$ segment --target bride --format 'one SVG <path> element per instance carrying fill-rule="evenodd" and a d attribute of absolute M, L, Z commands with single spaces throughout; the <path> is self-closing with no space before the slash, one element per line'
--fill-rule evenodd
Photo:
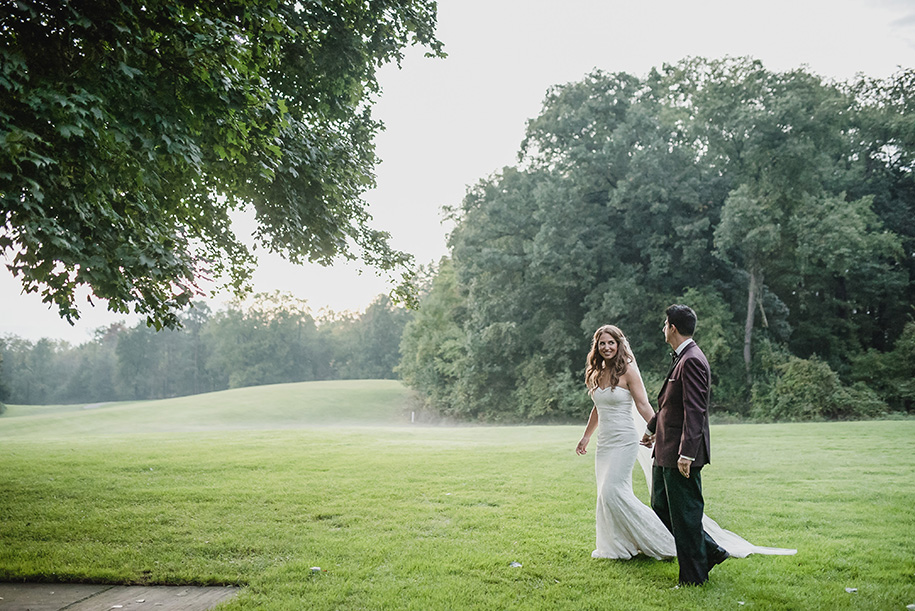
<path fill-rule="evenodd" d="M 651 490 L 651 468 L 650 449 L 638 445 L 646 423 L 654 415 L 634 357 L 622 330 L 612 325 L 604 325 L 595 332 L 587 361 L 586 384 L 594 404 L 583 436 L 576 448 L 578 455 L 585 455 L 592 435 L 597 430 L 595 470 L 597 484 L 596 529 L 597 546 L 591 555 L 596 558 L 629 559 L 640 553 L 658 559 L 675 558 L 677 554 L 673 537 L 652 509 L 637 499 L 632 490 L 632 471 L 636 459 L 640 462 Z M 732 532 L 725 530 L 707 516 L 703 516 L 703 528 L 732 557 L 743 558 L 752 553 L 786 555 L 794 554 L 797 550 L 755 546 Z"/>

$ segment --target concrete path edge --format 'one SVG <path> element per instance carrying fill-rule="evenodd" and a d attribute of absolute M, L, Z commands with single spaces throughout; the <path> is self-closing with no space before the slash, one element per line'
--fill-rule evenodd
<path fill-rule="evenodd" d="M 134 611 L 206 611 L 238 594 L 239 588 L 228 586 L 126 586 L 95 584 L 27 583 L 0 582 L 0 611 L 102 611 L 123 609 Z"/>

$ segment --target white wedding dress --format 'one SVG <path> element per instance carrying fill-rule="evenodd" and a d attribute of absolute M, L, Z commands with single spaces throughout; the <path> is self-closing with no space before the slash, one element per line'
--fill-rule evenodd
<path fill-rule="evenodd" d="M 596 388 L 591 396 L 598 411 L 598 437 L 596 446 L 595 469 L 597 486 L 596 521 L 596 548 L 591 555 L 596 558 L 629 559 L 640 553 L 658 559 L 677 557 L 673 537 L 651 508 L 644 504 L 634 495 L 632 487 L 632 474 L 635 461 L 640 461 L 651 491 L 651 450 L 640 445 L 639 441 L 645 429 L 645 422 L 638 413 L 628 389 L 616 388 Z M 752 553 L 776 555 L 796 554 L 796 550 L 755 546 L 732 532 L 725 530 L 707 516 L 703 516 L 703 525 L 707 533 L 733 557 L 743 558 Z"/>

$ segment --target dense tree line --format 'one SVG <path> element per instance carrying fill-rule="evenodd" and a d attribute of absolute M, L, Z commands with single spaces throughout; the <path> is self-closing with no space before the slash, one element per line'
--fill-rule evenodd
<path fill-rule="evenodd" d="M 689 60 L 651 71 L 645 78 L 595 71 L 580 81 L 551 88 L 540 115 L 529 121 L 517 164 L 475 184 L 452 214 L 457 225 L 449 239 L 450 255 L 442 261 L 416 315 L 405 331 L 401 372 L 406 383 L 422 393 L 433 410 L 459 418 L 498 421 L 555 420 L 586 415 L 590 404 L 583 385 L 584 359 L 593 330 L 605 323 L 617 324 L 628 336 L 652 394 L 658 390 L 668 357 L 661 331 L 664 307 L 674 302 L 689 303 L 699 314 L 697 338 L 712 362 L 714 411 L 761 419 L 848 418 L 915 409 L 915 326 L 912 322 L 915 284 L 915 70 L 905 70 L 886 80 L 861 78 L 849 83 L 830 83 L 803 69 L 774 73 L 753 59 Z"/>
<path fill-rule="evenodd" d="M 77 346 L 47 339 L 32 342 L 13 336 L 0 337 L 0 400 L 12 404 L 61 404 L 172 397 L 252 385 L 334 379 L 394 378 L 398 362 L 400 337 L 412 313 L 393 304 L 387 296 L 380 296 L 362 313 L 332 313 L 315 318 L 304 302 L 282 293 L 258 294 L 246 306 L 236 303 L 214 313 L 202 302 L 181 315 L 181 329 L 156 331 L 142 322 L 131 328 L 119 323 L 97 330 L 93 340 Z"/>

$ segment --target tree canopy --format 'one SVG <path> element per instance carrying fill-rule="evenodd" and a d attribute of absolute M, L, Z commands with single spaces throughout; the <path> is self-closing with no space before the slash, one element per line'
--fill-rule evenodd
<path fill-rule="evenodd" d="M 883 363 L 881 355 L 901 350 L 915 295 L 915 199 L 912 158 L 912 70 L 885 79 L 832 84 L 804 70 L 775 73 L 750 58 L 694 59 L 654 69 L 645 78 L 596 71 L 577 82 L 552 87 L 539 115 L 529 121 L 518 167 L 509 167 L 474 186 L 454 213 L 456 225 L 449 242 L 451 253 L 405 333 L 403 378 L 441 412 L 463 418 L 491 420 L 544 420 L 586 414 L 590 406 L 582 380 L 589 338 L 600 324 L 616 324 L 628 335 L 651 393 L 658 388 L 668 352 L 660 330 L 666 305 L 677 302 L 691 304 L 700 316 L 697 337 L 712 362 L 715 406 L 738 414 L 790 418 L 796 403 L 784 397 L 805 380 L 830 405 L 803 413 L 836 416 L 879 413 L 882 399 L 898 410 L 913 407 L 896 369 L 891 381 L 861 379 L 860 363 Z"/>
<path fill-rule="evenodd" d="M 379 88 L 374 71 L 384 63 L 401 60 L 403 48 L 417 43 L 442 56 L 441 43 L 435 38 L 436 4 L 433 0 L 302 1 L 76 0 L 65 2 L 4 2 L 0 8 L 0 250 L 13 255 L 9 268 L 29 292 L 38 291 L 70 321 L 79 317 L 76 289 L 84 285 L 117 312 L 137 311 L 156 327 L 177 325 L 179 312 L 198 292 L 199 277 L 219 279 L 239 290 L 247 287 L 254 256 L 231 228 L 231 212 L 252 207 L 256 217 L 255 243 L 292 261 L 328 264 L 337 258 L 356 258 L 393 275 L 408 276 L 410 255 L 390 248 L 387 234 L 372 227 L 362 194 L 374 185 L 374 136 L 382 126 L 370 115 Z"/>

